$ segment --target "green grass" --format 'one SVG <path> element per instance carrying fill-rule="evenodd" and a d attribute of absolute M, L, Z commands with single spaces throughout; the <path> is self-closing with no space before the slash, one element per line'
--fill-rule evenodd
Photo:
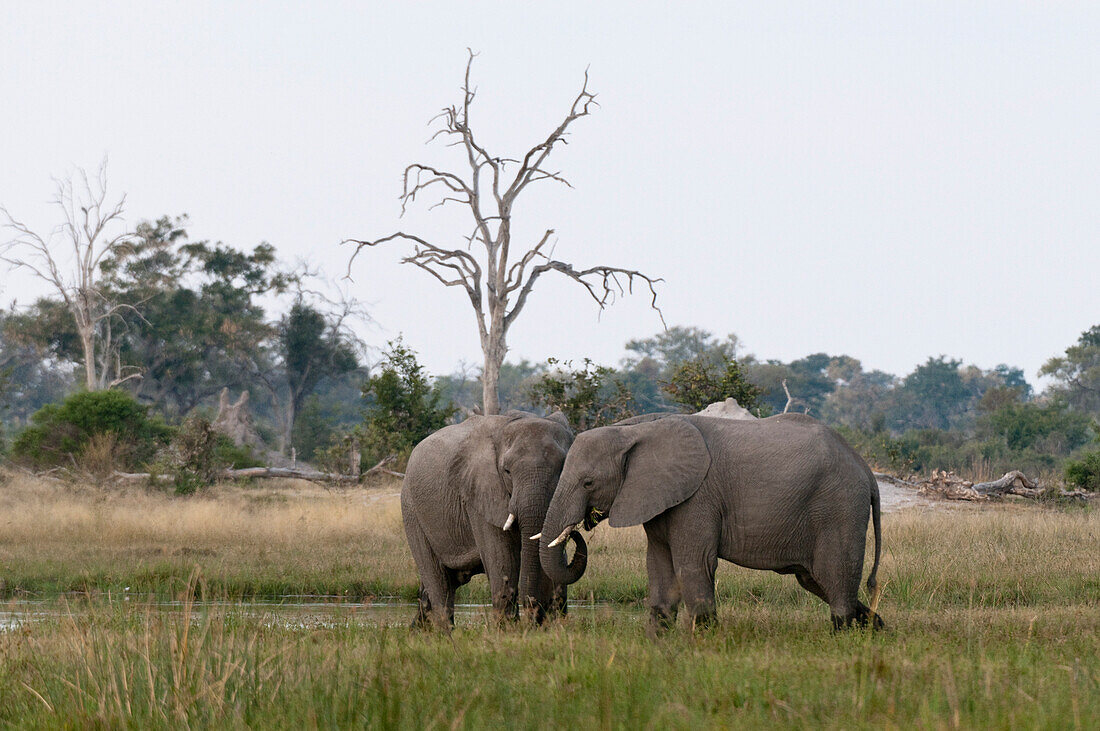
<path fill-rule="evenodd" d="M 256 726 L 285 728 L 351 726 L 388 728 L 487 727 L 507 722 L 520 729 L 579 724 L 610 728 L 669 726 L 680 728 L 785 725 L 823 727 L 1089 727 L 1100 712 L 1100 613 L 1086 606 L 1035 609 L 913 611 L 897 615 L 889 633 L 830 633 L 818 607 L 724 605 L 718 628 L 694 634 L 681 627 L 655 643 L 643 638 L 637 612 L 596 611 L 542 629 L 459 627 L 451 638 L 348 621 L 320 627 L 288 628 L 220 607 L 186 613 L 99 600 L 68 615 L 1 634 L 0 725 L 102 727 Z"/>
<path fill-rule="evenodd" d="M 682 624 L 655 643 L 644 636 L 644 539 L 637 530 L 615 531 L 602 526 L 592 534 L 589 570 L 571 596 L 602 602 L 540 629 L 519 624 L 499 629 L 482 619 L 465 620 L 449 637 L 378 625 L 373 614 L 338 603 L 318 616 L 265 610 L 240 599 L 306 594 L 410 596 L 417 578 L 404 542 L 390 484 L 371 491 L 335 492 L 291 487 L 216 490 L 200 498 L 176 499 L 140 491 L 121 493 L 8 483 L 0 493 L 0 567 L 8 597 L 34 597 L 51 614 L 0 632 L 0 727 L 267 727 L 479 728 L 507 724 L 519 728 L 580 725 L 601 727 L 1093 728 L 1100 712 L 1100 515 L 1094 509 L 1000 506 L 884 516 L 886 547 L 880 579 L 887 633 L 830 632 L 827 608 L 788 577 L 723 565 L 719 569 L 719 624 L 696 634 Z M 484 601 L 485 581 L 478 577 L 458 600 Z M 178 595 L 184 605 L 167 608 L 150 600 Z M 196 595 L 230 602 L 187 604 Z M 78 598 L 57 593 L 75 586 L 83 591 Z"/>

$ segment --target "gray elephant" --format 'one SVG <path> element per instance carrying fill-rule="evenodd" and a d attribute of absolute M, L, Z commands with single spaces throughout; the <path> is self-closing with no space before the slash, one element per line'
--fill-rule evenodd
<path fill-rule="evenodd" d="M 419 608 L 413 627 L 431 623 L 448 632 L 453 624 L 455 590 L 480 572 L 487 575 L 495 614 L 501 619 L 516 617 L 520 603 L 531 618 L 541 622 L 548 611 L 566 612 L 567 584 L 577 580 L 584 572 L 587 552 L 579 532 L 574 537 L 578 547 L 571 565 L 562 567 L 562 580 L 555 585 L 541 569 L 536 545 L 521 540 L 541 527 L 574 434 L 560 412 L 544 419 L 524 412 L 512 411 L 504 415 L 476 416 L 437 431 L 418 444 L 411 453 L 401 492 L 402 516 L 407 538 L 420 575 Z"/>
<path fill-rule="evenodd" d="M 878 484 L 866 464 L 836 432 L 805 415 L 786 414 L 759 420 L 741 421 L 700 416 L 645 416 L 578 434 L 570 451 L 540 535 L 540 560 L 548 576 L 561 583 L 574 578 L 566 569 L 563 538 L 581 524 L 590 529 L 607 515 L 613 528 L 643 524 L 646 533 L 651 635 L 674 623 L 679 602 L 683 601 L 695 624 L 710 622 L 715 615 L 714 580 L 718 557 L 746 567 L 795 575 L 800 585 L 829 604 L 834 628 L 866 623 L 873 615 L 857 598 L 863 565 L 868 515 L 872 517 L 875 540 L 874 565 L 866 582 L 873 593 L 882 545 Z M 873 616 L 874 627 L 882 627 L 881 618 Z"/>

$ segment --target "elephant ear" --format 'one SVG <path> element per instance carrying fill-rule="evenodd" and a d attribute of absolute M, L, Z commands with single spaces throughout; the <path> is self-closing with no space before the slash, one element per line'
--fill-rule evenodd
<path fill-rule="evenodd" d="M 508 517 L 510 496 L 499 470 L 499 448 L 489 428 L 480 428 L 473 431 L 462 443 L 452 465 L 452 474 L 459 485 L 464 503 L 488 522 L 502 529 Z"/>
<path fill-rule="evenodd" d="M 551 421 L 553 421 L 572 431 L 572 427 L 563 412 L 559 409 L 546 416 L 545 418 Z"/>
<path fill-rule="evenodd" d="M 624 473 L 622 485 L 610 508 L 609 523 L 612 527 L 625 527 L 643 523 L 688 499 L 698 490 L 710 467 L 711 459 L 702 433 L 692 424 L 684 418 L 668 417 L 624 427 L 623 432 L 628 436 L 624 459 Z"/>

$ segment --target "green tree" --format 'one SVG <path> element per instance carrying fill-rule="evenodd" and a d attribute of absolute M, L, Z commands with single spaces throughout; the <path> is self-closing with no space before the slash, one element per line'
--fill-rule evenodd
<path fill-rule="evenodd" d="M 731 334 L 724 340 L 719 340 L 709 331 L 696 327 L 673 326 L 649 338 L 629 340 L 624 347 L 630 352 L 623 365 L 632 368 L 647 360 L 651 360 L 665 376 L 673 368 L 681 362 L 702 358 L 718 363 L 723 363 L 728 359 L 737 357 L 740 347 L 739 340 L 735 334 Z"/>
<path fill-rule="evenodd" d="M 10 428 L 24 426 L 31 415 L 45 404 L 62 400 L 76 385 L 74 363 L 58 359 L 42 345 L 37 337 L 29 337 L 23 328 L 30 324 L 37 324 L 23 313 L 12 310 L 0 310 L 0 379 L 4 380 L 6 387 L 0 398 L 0 420 Z"/>
<path fill-rule="evenodd" d="M 1064 475 L 1067 485 L 1091 491 L 1100 491 L 1100 450 L 1093 450 L 1081 454 L 1079 459 L 1071 460 L 1064 466 Z"/>
<path fill-rule="evenodd" d="M 1031 450 L 1053 457 L 1064 457 L 1094 438 L 1095 423 L 1087 415 L 1071 410 L 1063 399 L 1056 398 L 1044 403 L 1010 401 L 979 417 L 977 431 L 978 438 L 995 438 L 1003 441 L 1009 450 L 1016 452 Z"/>
<path fill-rule="evenodd" d="M 751 411 L 760 409 L 761 389 L 748 381 L 738 361 L 733 358 L 727 358 L 719 364 L 705 356 L 682 362 L 674 367 L 668 382 L 664 387 L 665 392 L 685 411 L 696 412 L 715 402 L 723 401 L 728 398 L 734 398 L 742 407 Z"/>
<path fill-rule="evenodd" d="M 888 415 L 894 411 L 894 392 L 898 381 L 894 375 L 876 370 L 865 372 L 856 360 L 857 368 L 852 368 L 850 362 L 843 366 L 846 370 L 843 377 L 837 376 L 842 381 L 825 399 L 821 408 L 821 419 L 831 424 L 873 433 L 885 431 Z"/>
<path fill-rule="evenodd" d="M 1076 343 L 1067 348 L 1063 356 L 1051 358 L 1040 370 L 1040 375 L 1050 376 L 1055 380 L 1050 389 L 1063 396 L 1072 407 L 1095 416 L 1100 416 L 1100 325 L 1096 325 L 1083 332 Z"/>
<path fill-rule="evenodd" d="M 664 387 L 670 380 L 675 369 L 685 361 L 699 360 L 720 368 L 729 359 L 737 357 L 740 346 L 737 336 L 731 333 L 722 341 L 708 331 L 695 327 L 674 326 L 648 338 L 631 340 L 626 343 L 627 357 L 623 360 L 621 377 L 628 386 L 633 396 L 635 409 L 640 413 L 676 410 L 677 406 L 669 397 Z"/>
<path fill-rule="evenodd" d="M 272 247 L 264 242 L 247 253 L 221 243 L 189 242 L 186 231 L 187 217 L 140 223 L 136 230 L 137 240 L 125 259 L 109 257 L 104 263 L 105 285 L 119 296 L 142 302 L 141 317 L 134 312 L 122 312 L 125 330 L 120 355 L 124 363 L 142 370 L 142 378 L 131 387 L 138 398 L 162 405 L 168 413 L 180 418 L 225 387 L 246 388 L 262 376 L 273 379 L 280 360 L 274 350 L 278 324 L 269 322 L 259 299 L 265 295 L 284 292 L 297 277 L 282 270 Z"/>
<path fill-rule="evenodd" d="M 614 369 L 596 365 L 587 358 L 581 368 L 573 369 L 571 361 L 561 362 L 552 358 L 547 360 L 550 368 L 529 386 L 529 397 L 534 405 L 547 411 L 560 410 L 577 432 L 613 423 L 636 414 L 631 405 L 633 398 L 628 386 Z"/>
<path fill-rule="evenodd" d="M 924 364 L 918 366 L 903 381 L 899 390 L 899 404 L 904 411 L 902 417 L 911 427 L 944 430 L 950 428 L 959 415 L 965 412 L 972 395 L 966 386 L 960 373 L 961 360 L 948 359 L 941 355 L 935 358 L 930 357 Z"/>
<path fill-rule="evenodd" d="M 788 406 L 788 390 L 792 399 L 791 410 L 820 416 L 825 399 L 836 389 L 837 379 L 830 375 L 830 369 L 846 372 L 860 366 L 858 361 L 848 356 L 831 356 L 824 353 L 817 353 L 786 363 L 774 359 L 761 363 L 749 360 L 745 365 L 746 377 L 761 389 L 760 401 L 771 411 L 777 413 L 782 412 Z"/>
<path fill-rule="evenodd" d="M 293 430 L 305 399 L 311 395 L 323 379 L 341 375 L 358 368 L 358 361 L 354 347 L 343 327 L 342 318 L 327 318 L 324 313 L 306 303 L 299 297 L 280 324 L 278 332 L 279 354 L 283 361 L 288 392 L 285 417 L 283 443 L 290 444 Z"/>
<path fill-rule="evenodd" d="M 342 436 L 363 422 L 362 402 L 362 386 L 369 374 L 369 370 L 362 366 L 337 376 L 333 376 L 320 381 L 312 394 L 306 398 L 295 422 L 291 441 L 299 457 L 308 461 L 316 461 L 322 451 L 333 445 Z M 444 396 L 443 404 L 449 400 Z"/>
<path fill-rule="evenodd" d="M 366 402 L 365 417 L 361 433 L 361 445 L 365 459 L 379 460 L 392 453 L 406 459 L 413 446 L 433 432 L 443 427 L 457 409 L 443 399 L 442 393 L 432 382 L 412 351 L 399 339 L 388 343 L 388 349 L 376 375 L 371 375 L 362 386 L 362 393 Z"/>

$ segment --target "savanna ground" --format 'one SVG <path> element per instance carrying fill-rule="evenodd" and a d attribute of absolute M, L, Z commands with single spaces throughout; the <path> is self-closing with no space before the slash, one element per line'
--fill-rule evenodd
<path fill-rule="evenodd" d="M 1095 508 L 1003 505 L 940 511 L 909 510 L 884 516 L 885 550 L 880 576 L 887 633 L 830 632 L 826 605 L 797 587 L 793 578 L 720 565 L 718 627 L 694 634 L 682 625 L 655 643 L 643 636 L 644 539 L 640 531 L 599 528 L 591 535 L 589 570 L 570 596 L 584 600 L 566 619 L 537 630 L 521 624 L 498 630 L 478 608 L 465 613 L 451 638 L 406 630 L 412 607 L 373 612 L 370 602 L 412 601 L 417 577 L 401 528 L 396 482 L 332 491 L 299 483 L 218 486 L 196 497 L 178 498 L 143 489 L 77 487 L 8 474 L 0 477 L 0 572 L 7 627 L 0 623 L 0 727 L 482 727 L 506 724 L 524 728 L 593 724 L 602 727 L 997 727 L 1094 728 L 1100 711 L 1100 518 Z M 301 595 L 326 595 L 326 606 L 292 613 L 258 600 L 298 602 Z M 459 602 L 485 602 L 487 584 L 480 576 L 459 595 Z"/>

